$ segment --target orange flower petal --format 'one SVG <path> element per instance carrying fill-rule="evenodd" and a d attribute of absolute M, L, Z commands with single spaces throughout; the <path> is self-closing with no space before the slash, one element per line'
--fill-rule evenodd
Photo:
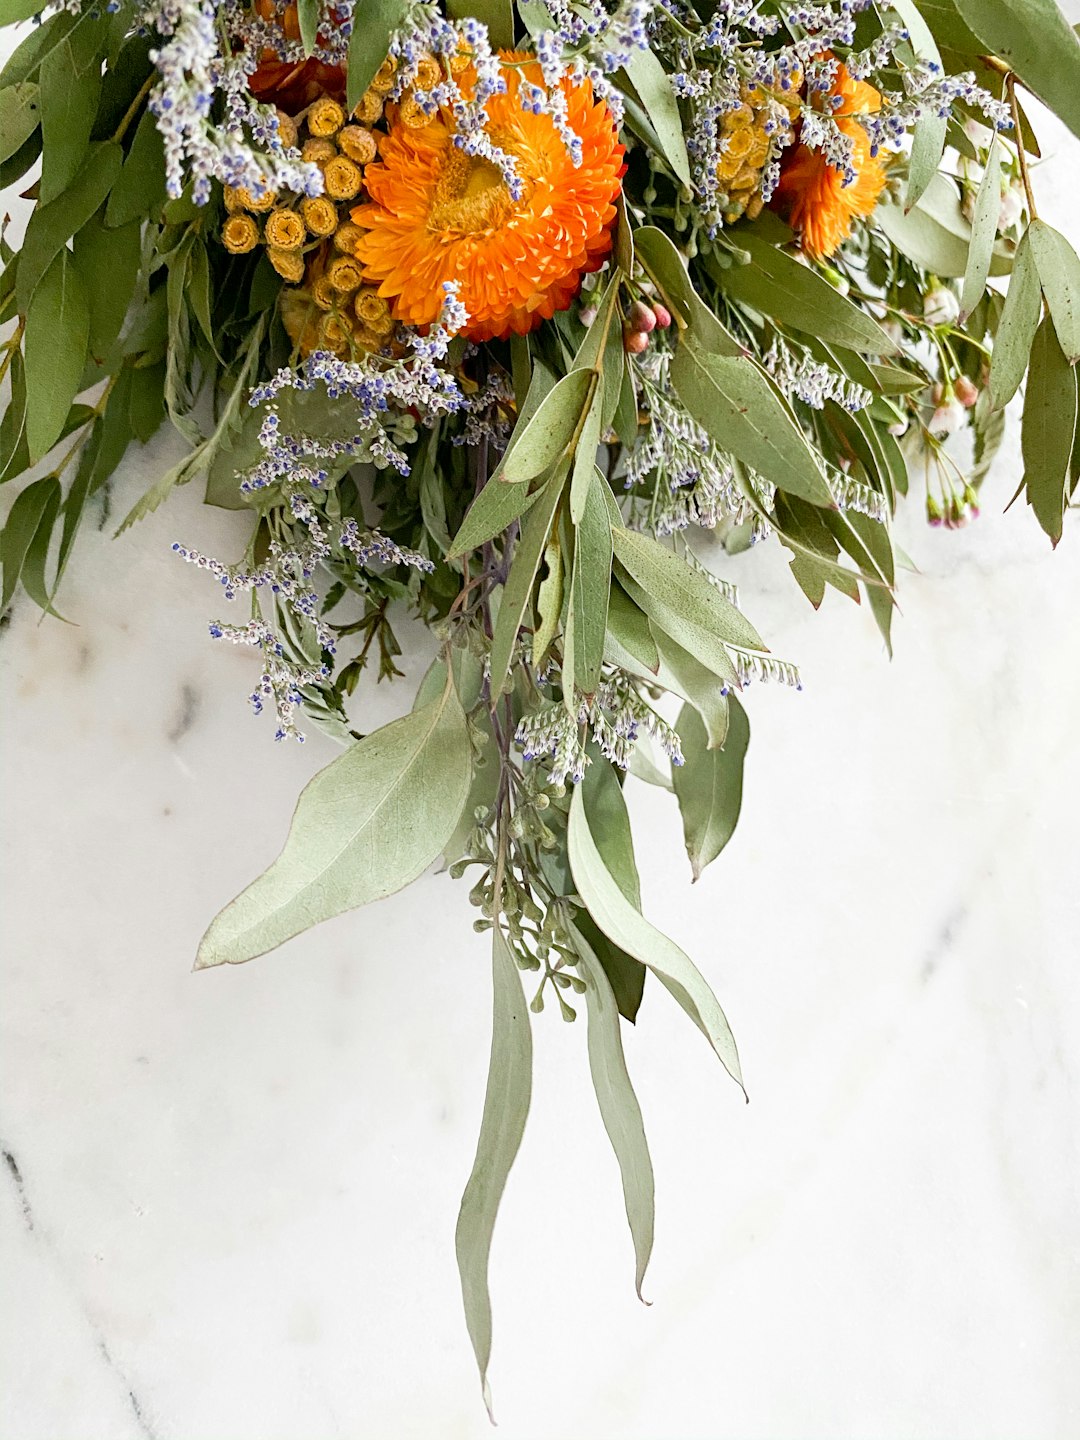
<path fill-rule="evenodd" d="M 470 321 L 464 333 L 477 341 L 526 332 L 572 302 L 584 273 L 600 268 L 610 250 L 612 224 L 624 166 L 610 111 L 593 97 L 590 83 L 564 84 L 570 124 L 583 141 L 583 162 L 575 169 L 550 117 L 523 111 L 516 97 L 521 77 L 542 84 L 539 66 L 524 54 L 507 54 L 507 92 L 488 101 L 488 130 L 497 145 L 514 156 L 525 187 L 522 198 L 514 201 L 495 166 L 457 150 L 449 122 L 440 116 L 422 130 L 407 130 L 390 107 L 389 130 L 378 159 L 364 172 L 368 201 L 351 212 L 365 233 L 356 247 L 367 280 L 392 302 L 394 317 L 412 325 L 428 325 L 439 317 L 446 281 L 456 282 Z"/>

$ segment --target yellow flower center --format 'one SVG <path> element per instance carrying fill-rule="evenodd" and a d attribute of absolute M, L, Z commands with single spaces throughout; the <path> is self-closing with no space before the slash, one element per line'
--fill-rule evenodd
<path fill-rule="evenodd" d="M 500 171 L 493 163 L 484 158 L 467 156 L 456 147 L 450 145 L 436 186 L 429 218 L 429 231 L 445 234 L 472 235 L 496 229 L 505 224 L 512 214 L 514 203 Z"/>

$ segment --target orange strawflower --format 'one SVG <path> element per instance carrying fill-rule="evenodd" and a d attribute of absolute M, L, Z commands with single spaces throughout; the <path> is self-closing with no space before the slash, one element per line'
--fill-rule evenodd
<path fill-rule="evenodd" d="M 827 97 L 815 94 L 813 104 L 834 117 L 840 130 L 853 141 L 852 165 L 856 179 L 845 184 L 845 174 L 828 163 L 821 152 L 799 142 L 788 149 L 781 158 L 780 178 L 771 202 L 800 235 L 803 250 L 819 259 L 833 254 L 850 234 L 853 221 L 871 214 L 886 184 L 886 161 L 871 155 L 871 142 L 857 115 L 878 112 L 882 96 L 872 85 L 853 79 L 843 65 L 839 63 L 828 97 L 841 96 L 841 104 L 832 110 Z"/>
<path fill-rule="evenodd" d="M 399 107 L 388 107 L 389 133 L 380 146 L 380 159 L 366 168 L 363 181 L 370 201 L 352 210 L 353 219 L 365 230 L 354 251 L 364 266 L 364 277 L 391 305 L 395 319 L 420 327 L 438 319 L 446 281 L 458 282 L 460 299 L 471 319 L 464 333 L 475 341 L 524 333 L 572 302 L 584 274 L 600 267 L 609 252 L 624 155 L 608 106 L 594 98 L 590 82 L 562 81 L 570 125 L 583 142 L 581 164 L 575 167 L 550 117 L 524 110 L 516 97 L 520 79 L 543 85 L 539 64 L 523 53 L 502 53 L 507 91 L 487 101 L 488 132 L 497 146 L 514 157 L 525 191 L 515 201 L 499 169 L 487 159 L 468 157 L 453 144 L 452 121 L 444 115 L 419 128 L 406 124 Z M 469 76 L 462 74 L 458 81 L 468 94 Z"/>

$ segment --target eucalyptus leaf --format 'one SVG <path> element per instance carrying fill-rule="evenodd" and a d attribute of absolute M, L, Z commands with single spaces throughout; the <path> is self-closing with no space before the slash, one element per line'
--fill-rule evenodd
<path fill-rule="evenodd" d="M 1016 392 L 1027 368 L 1031 349 L 1042 310 L 1042 295 L 1039 275 L 1029 232 L 1025 232 L 1020 242 L 993 349 L 989 380 L 989 392 L 992 406 L 996 409 L 1004 407 Z"/>
<path fill-rule="evenodd" d="M 5 611 L 14 595 L 28 553 L 35 538 L 43 524 L 51 525 L 50 516 L 54 518 L 59 508 L 61 496 L 60 484 L 55 476 L 45 476 L 25 487 L 14 501 L 0 536 L 0 565 L 3 573 L 2 588 L 0 592 L 0 612 Z"/>
<path fill-rule="evenodd" d="M 1039 326 L 1032 349 L 1022 420 L 1021 445 L 1024 464 L 1024 483 L 1028 500 L 1041 526 L 1055 547 L 1061 538 L 1064 512 L 1070 486 L 1070 463 L 1077 418 L 1077 376 L 1063 352 L 1050 319 L 1045 317 Z"/>
<path fill-rule="evenodd" d="M 972 233 L 960 305 L 960 320 L 963 324 L 981 299 L 984 293 L 997 231 L 997 224 L 1001 205 L 1000 174 L 1001 143 L 995 134 L 988 151 L 984 173 L 976 197 L 972 221 Z"/>
<path fill-rule="evenodd" d="M 722 640 L 741 648 L 763 651 L 767 648 L 755 629 L 736 607 L 698 570 L 692 567 L 655 539 L 636 531 L 621 529 L 614 532 L 614 547 L 617 558 L 650 599 L 656 599 L 699 627 L 711 627 Z"/>
<path fill-rule="evenodd" d="M 26 433 L 31 463 L 41 459 L 59 439 L 72 402 L 79 389 L 88 348 L 90 313 L 86 293 L 71 255 L 63 249 L 54 258 L 33 295 L 27 315 L 24 348 L 26 387 Z"/>
<path fill-rule="evenodd" d="M 40 198 L 41 204 L 47 204 L 62 194 L 78 174 L 86 156 L 101 89 L 101 64 L 80 66 L 80 36 L 90 32 L 77 30 L 45 56 L 40 66 L 41 118 L 43 153 Z"/>
<path fill-rule="evenodd" d="M 747 264 L 736 263 L 715 274 L 725 296 L 745 304 L 796 329 L 855 351 L 882 356 L 897 355 L 898 347 L 874 319 L 831 285 L 819 271 L 797 260 L 776 242 L 784 238 L 785 226 L 778 236 L 773 230 L 759 236 L 753 226 L 739 232 L 739 243 L 749 257 Z"/>
<path fill-rule="evenodd" d="M 1059 232 L 1041 220 L 1033 220 L 1027 233 L 1041 284 L 1060 346 L 1070 364 L 1075 364 L 1080 358 L 1080 258 L 1067 239 Z"/>
<path fill-rule="evenodd" d="M 315 48 L 317 37 L 320 9 L 320 0 L 297 0 L 297 18 L 299 30 L 305 56 L 311 56 Z"/>
<path fill-rule="evenodd" d="M 448 683 L 439 699 L 366 736 L 316 775 L 301 794 L 284 849 L 271 867 L 215 918 L 200 945 L 195 968 L 246 961 L 264 953 L 323 920 L 396 892 L 418 877 L 442 853 L 460 818 L 471 783 L 471 751 L 464 714 L 454 686 Z"/>
<path fill-rule="evenodd" d="M 495 479 L 516 483 L 528 482 L 548 472 L 566 455 L 580 428 L 596 387 L 595 375 L 583 370 L 573 370 L 558 381 L 540 403 L 535 413 L 522 428 L 516 428 L 513 441 L 495 473 Z"/>
<path fill-rule="evenodd" d="M 696 709 L 688 705 L 683 707 L 677 726 L 683 750 L 684 764 L 673 768 L 673 781 L 682 816 L 685 842 L 695 882 L 724 848 L 734 832 L 741 808 L 744 763 L 749 737 L 749 728 L 745 711 L 735 697 L 729 697 L 729 727 L 722 748 L 709 748 L 709 736 L 701 717 Z"/>
<path fill-rule="evenodd" d="M 49 203 L 36 206 L 28 223 L 20 255 L 16 286 L 16 294 L 20 312 L 25 314 L 34 291 L 56 256 L 69 240 L 91 217 L 106 197 L 120 167 L 122 153 L 119 145 L 110 142 L 92 148 L 89 159 L 66 191 Z"/>
<path fill-rule="evenodd" d="M 692 334 L 681 339 L 670 366 L 671 382 L 689 413 L 710 435 L 720 449 L 730 453 L 780 489 L 826 507 L 835 505 L 816 454 L 763 371 L 750 358 L 715 355 L 699 347 Z"/>
<path fill-rule="evenodd" d="M 733 1079 L 744 1089 L 737 1050 L 728 1022 L 705 979 L 684 952 L 671 940 L 645 919 L 624 896 L 602 859 L 585 813 L 581 786 L 577 786 L 571 802 L 568 836 L 570 866 L 578 892 L 597 925 L 612 941 L 652 970 L 701 1030 Z"/>
<path fill-rule="evenodd" d="M 948 116 L 931 109 L 917 121 L 913 137 L 903 208 L 909 210 L 916 204 L 939 169 L 945 144 Z M 936 72 L 943 70 L 941 56 L 933 34 L 915 0 L 889 0 L 889 7 L 901 16 L 916 56 Z"/>
<path fill-rule="evenodd" d="M 5 161 L 19 150 L 37 128 L 40 122 L 39 86 L 32 82 L 22 82 L 0 91 L 0 161 Z"/>
<path fill-rule="evenodd" d="M 635 1249 L 635 1288 L 639 1298 L 654 1242 L 655 1194 L 653 1171 L 639 1105 L 630 1080 L 623 1049 L 616 998 L 603 966 L 578 927 L 570 926 L 570 933 L 586 983 L 585 995 L 588 1019 L 587 1043 L 592 1080 L 603 1122 L 619 1166 L 627 1217 Z"/>
<path fill-rule="evenodd" d="M 715 749 L 725 744 L 729 729 L 732 700 L 728 687 L 709 668 L 657 626 L 655 633 L 661 665 L 658 681 L 666 688 L 683 698 L 695 711 L 703 724 L 707 749 Z"/>
<path fill-rule="evenodd" d="M 492 701 L 496 700 L 506 686 L 518 635 L 529 605 L 540 564 L 565 487 L 566 469 L 565 464 L 545 483 L 539 503 L 531 509 L 523 526 L 500 602 L 493 638 L 490 660 L 490 692 Z"/>
<path fill-rule="evenodd" d="M 490 44 L 494 50 L 513 48 L 514 38 L 513 0 L 446 0 L 446 12 L 451 19 L 476 18 L 487 26 Z"/>
<path fill-rule="evenodd" d="M 352 112 L 370 85 L 387 56 L 394 32 L 406 26 L 409 10 L 409 0 L 365 0 L 362 18 L 358 16 L 350 35 L 347 69 L 347 107 Z"/>
<path fill-rule="evenodd" d="M 716 355 L 739 356 L 747 353 L 721 323 L 693 288 L 684 258 L 668 236 L 657 227 L 645 226 L 635 233 L 635 253 L 660 291 L 677 322 L 688 329 L 703 349 Z"/>
<path fill-rule="evenodd" d="M 490 1250 L 495 1221 L 508 1175 L 519 1149 L 531 1101 L 532 1075 L 532 1038 L 529 1014 L 515 959 L 498 925 L 492 930 L 493 1021 L 490 1060 L 482 1121 L 473 1167 L 462 1198 L 455 1234 L 455 1244 L 467 1326 L 479 1369 L 485 1405 L 493 1421 L 492 1404 L 487 1375 L 492 1347 L 492 1317 L 488 1278 Z"/>
<path fill-rule="evenodd" d="M 634 48 L 625 65 L 625 72 L 660 144 L 660 151 L 673 173 L 688 193 L 692 190 L 692 181 L 685 139 L 685 132 L 671 79 L 657 55 L 653 51 Z"/>
<path fill-rule="evenodd" d="M 688 617 L 685 608 L 671 604 L 655 591 L 641 585 L 627 570 L 617 570 L 618 580 L 630 597 L 647 616 L 658 650 L 668 639 L 678 645 L 725 687 L 739 686 L 738 674 L 726 643 L 714 627 Z M 677 675 L 661 662 L 660 669 L 654 674 L 638 672 L 649 684 L 654 680 L 675 694 L 682 694 L 682 688 Z M 626 660 L 625 656 L 621 662 L 627 669 Z"/>
<path fill-rule="evenodd" d="M 583 513 L 575 534 L 574 553 L 565 640 L 564 668 L 572 674 L 574 687 L 586 696 L 593 696 L 599 684 L 607 625 L 613 542 L 611 525 L 601 488 L 605 483 L 594 466 Z"/>
<path fill-rule="evenodd" d="M 1016 72 L 1026 87 L 1039 97 L 1075 134 L 1080 137 L 1080 41 L 1054 0 L 954 0 L 956 10 L 987 51 L 996 56 Z"/>
<path fill-rule="evenodd" d="M 110 227 L 120 227 L 134 220 L 141 220 L 155 215 L 167 199 L 163 141 L 153 113 L 147 108 L 141 117 L 129 150 L 110 194 L 105 214 L 105 223 Z"/>
<path fill-rule="evenodd" d="M 628 811 L 620 782 L 612 764 L 594 748 L 590 750 L 591 762 L 580 785 L 583 804 L 590 828 L 605 866 L 627 901 L 637 909 L 641 908 L 640 884 Z"/>
<path fill-rule="evenodd" d="M 621 585 L 613 584 L 610 591 L 608 617 L 608 630 L 622 648 L 634 657 L 646 672 L 656 675 L 660 666 L 660 659 L 657 643 L 652 634 L 647 617 L 638 605 L 631 600 Z"/>

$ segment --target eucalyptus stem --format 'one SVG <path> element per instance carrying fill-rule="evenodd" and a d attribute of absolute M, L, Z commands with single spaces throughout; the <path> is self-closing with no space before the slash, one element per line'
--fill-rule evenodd
<path fill-rule="evenodd" d="M 111 138 L 114 143 L 122 140 L 149 93 L 156 78 L 156 73 L 151 73 L 140 88 L 118 125 L 116 130 Z"/>
<path fill-rule="evenodd" d="M 1012 70 L 1008 72 L 1005 82 L 1013 123 L 1015 141 L 1017 148 L 1022 182 L 1026 197 L 1030 222 L 1038 219 L 1023 138 L 1019 108 L 1015 92 L 1016 75 Z"/>

